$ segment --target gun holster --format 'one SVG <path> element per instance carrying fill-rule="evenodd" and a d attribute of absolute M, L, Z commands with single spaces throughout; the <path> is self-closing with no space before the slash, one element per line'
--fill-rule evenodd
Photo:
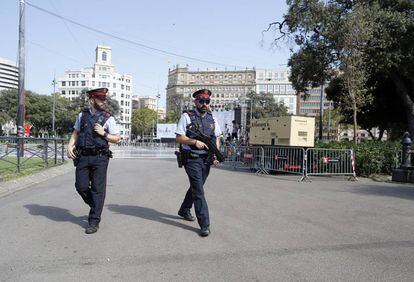
<path fill-rule="evenodd" d="M 81 149 L 79 148 L 75 148 L 74 151 L 75 156 L 77 156 L 73 159 L 73 163 L 75 167 L 78 165 L 80 159 L 81 153 Z"/>
<path fill-rule="evenodd" d="M 189 156 L 188 152 L 184 151 L 180 149 L 179 151 L 175 151 L 175 154 L 177 159 L 178 167 L 180 168 L 186 165 Z"/>

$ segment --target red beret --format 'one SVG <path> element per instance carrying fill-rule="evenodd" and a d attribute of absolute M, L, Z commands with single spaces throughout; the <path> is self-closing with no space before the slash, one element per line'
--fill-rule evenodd
<path fill-rule="evenodd" d="M 100 88 L 96 89 L 93 89 L 86 92 L 87 93 L 89 98 L 96 97 L 105 97 L 107 95 L 108 89 L 109 88 Z"/>
<path fill-rule="evenodd" d="M 196 99 L 203 98 L 209 98 L 212 94 L 210 90 L 206 89 L 202 89 L 197 91 L 192 94 L 192 97 Z"/>

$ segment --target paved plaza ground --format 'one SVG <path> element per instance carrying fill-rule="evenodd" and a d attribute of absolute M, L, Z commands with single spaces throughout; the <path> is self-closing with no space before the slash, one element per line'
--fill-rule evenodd
<path fill-rule="evenodd" d="M 56 176 L 44 174 L 46 181 L 25 186 L 24 189 L 12 194 L 6 192 L 0 199 L 0 281 L 414 281 L 414 186 L 361 180 L 356 182 L 335 178 L 313 178 L 312 183 L 298 183 L 298 176 L 262 176 L 229 170 L 213 169 L 205 187 L 211 218 L 211 236 L 204 238 L 199 236 L 197 223 L 183 221 L 176 214 L 189 184 L 184 171 L 178 168 L 173 159 L 119 158 L 110 161 L 106 202 L 99 232 L 90 236 L 84 233 L 88 210 L 74 189 L 74 168 L 69 164 L 60 167 Z"/>

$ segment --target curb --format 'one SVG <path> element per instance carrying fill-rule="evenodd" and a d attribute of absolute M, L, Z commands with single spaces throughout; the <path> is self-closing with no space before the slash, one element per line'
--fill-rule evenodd
<path fill-rule="evenodd" d="M 67 162 L 67 163 L 49 168 L 43 170 L 34 174 L 22 177 L 12 180 L 4 182 L 0 182 L 0 198 L 4 197 L 22 190 L 29 188 L 34 185 L 46 181 L 50 179 L 67 173 L 75 169 L 72 162 Z"/>

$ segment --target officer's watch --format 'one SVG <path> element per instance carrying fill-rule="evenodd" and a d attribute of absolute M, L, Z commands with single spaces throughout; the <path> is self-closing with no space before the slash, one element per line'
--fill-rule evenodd
<path fill-rule="evenodd" d="M 108 133 L 106 131 L 103 136 L 105 139 L 108 135 Z"/>

